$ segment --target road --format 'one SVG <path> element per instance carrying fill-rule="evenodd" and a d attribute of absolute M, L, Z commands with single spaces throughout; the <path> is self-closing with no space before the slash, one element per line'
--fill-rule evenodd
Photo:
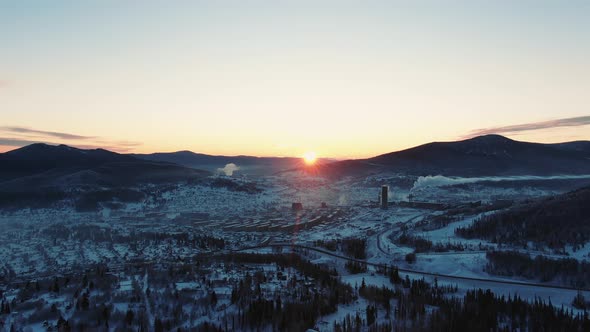
<path fill-rule="evenodd" d="M 362 263 L 371 266 L 381 268 L 387 268 L 392 267 L 387 265 L 378 263 L 373 263 L 366 260 L 356 259 L 318 248 L 304 245 L 289 243 L 269 243 L 264 240 L 261 244 L 254 246 L 233 250 L 220 250 L 201 253 L 191 257 L 184 257 L 183 260 L 189 259 L 200 256 L 213 256 L 225 253 L 238 252 L 268 248 L 288 248 L 295 249 L 295 248 L 307 250 L 344 260 Z M 484 283 L 502 285 L 513 285 L 544 288 L 559 290 L 558 289 L 575 291 L 580 290 L 590 292 L 590 289 L 582 289 L 564 286 L 527 282 L 481 278 L 468 277 L 449 275 L 404 268 L 398 268 L 399 272 L 417 275 L 435 277 L 448 280 L 467 281 L 474 281 Z M 144 260 L 139 261 L 120 263 L 109 267 L 109 272 L 122 272 L 126 267 L 143 266 L 153 264 L 187 264 L 183 261 L 173 260 Z M 29 276 L 26 281 L 22 279 L 8 283 L 12 285 L 25 283 L 28 281 L 34 281 L 40 278 L 49 277 L 49 275 L 40 275 L 36 276 Z M 51 277 L 56 276 L 77 275 L 81 272 L 73 272 L 50 274 Z"/>
<path fill-rule="evenodd" d="M 590 291 L 590 289 L 582 289 L 564 286 L 543 284 L 539 283 L 493 279 L 456 276 L 402 268 L 398 268 L 398 271 L 404 273 L 409 273 L 417 275 L 428 276 L 452 280 L 475 281 L 485 283 L 512 285 L 527 286 L 554 289 L 560 289 L 578 291 L 576 290 Z M 378 263 L 372 263 L 365 260 L 357 259 L 341 255 L 325 250 L 313 247 L 302 245 L 286 243 L 273 243 L 268 245 L 246 248 L 236 251 L 241 251 L 266 248 L 269 247 L 287 247 L 304 249 L 324 254 L 333 257 L 345 260 L 367 264 L 365 265 L 382 268 L 389 268 L 390 266 Z"/>
<path fill-rule="evenodd" d="M 388 251 L 384 250 L 382 246 L 381 239 L 386 233 L 396 231 L 394 230 L 399 230 L 399 226 L 394 227 L 396 228 L 392 228 L 386 229 L 377 235 L 377 246 L 379 251 L 386 255 L 390 255 L 392 254 Z M 406 225 L 406 224 L 410 223 L 416 219 L 422 217 L 424 217 L 431 213 L 426 212 L 428 213 L 423 213 L 415 216 L 409 219 L 402 223 L 402 224 Z M 399 224 L 401 223 L 396 223 Z"/>

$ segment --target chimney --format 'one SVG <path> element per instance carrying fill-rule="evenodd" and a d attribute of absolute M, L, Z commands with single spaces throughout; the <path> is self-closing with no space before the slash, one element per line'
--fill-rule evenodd
<path fill-rule="evenodd" d="M 383 209 L 387 209 L 388 207 L 388 194 L 389 188 L 387 185 L 383 185 L 381 188 L 381 208 Z"/>

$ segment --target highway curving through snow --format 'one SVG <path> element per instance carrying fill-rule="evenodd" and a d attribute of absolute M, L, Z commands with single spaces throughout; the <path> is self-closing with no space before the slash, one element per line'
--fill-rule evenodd
<path fill-rule="evenodd" d="M 538 283 L 500 279 L 480 278 L 451 275 L 422 271 L 404 268 L 398 268 L 399 272 L 416 275 L 435 277 L 439 279 L 470 281 L 474 281 L 482 283 L 487 283 L 511 285 L 525 286 L 545 288 L 556 289 L 571 290 L 576 291 L 580 290 L 590 292 L 590 289 L 581 289 L 572 287 Z M 327 250 L 309 246 L 289 243 L 271 243 L 263 245 L 235 250 L 235 252 L 267 248 L 274 248 L 279 247 L 283 248 L 287 247 L 308 250 L 344 260 L 352 261 L 367 264 L 365 265 L 381 268 L 389 268 L 390 266 L 383 264 L 370 262 L 366 260 L 357 259 L 331 252 Z"/>

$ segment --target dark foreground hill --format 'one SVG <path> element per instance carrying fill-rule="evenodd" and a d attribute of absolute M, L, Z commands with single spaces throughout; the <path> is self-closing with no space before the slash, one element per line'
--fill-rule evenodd
<path fill-rule="evenodd" d="M 515 141 L 499 135 L 487 135 L 456 142 L 435 142 L 404 150 L 390 153 L 363 160 L 352 160 L 332 163 L 324 166 L 321 172 L 326 175 L 353 175 L 384 172 L 384 171 L 417 175 L 478 176 L 521 175 L 551 175 L 574 174 L 590 174 L 590 142 L 583 141 L 554 144 L 546 144 Z"/>
<path fill-rule="evenodd" d="M 0 154 L 0 181 L 14 179 L 21 177 L 33 175 L 52 170 L 61 169 L 78 170 L 93 167 L 107 163 L 118 162 L 132 162 L 137 160 L 133 157 L 116 153 L 101 149 L 87 150 L 79 149 L 63 145 L 55 146 L 41 143 L 37 143 L 4 153 Z"/>
<path fill-rule="evenodd" d="M 568 193 L 517 205 L 505 211 L 481 218 L 468 227 L 464 228 L 458 228 L 456 231 L 458 235 L 468 238 L 480 238 L 499 243 L 507 243 L 521 245 L 526 245 L 530 242 L 560 250 L 569 244 L 575 248 L 590 241 L 590 187 L 585 187 Z"/>
<path fill-rule="evenodd" d="M 129 155 L 120 154 L 102 149 L 87 150 L 75 148 L 64 145 L 55 146 L 44 144 L 34 144 L 19 149 L 0 154 L 0 189 L 18 186 L 23 187 L 41 187 L 47 185 L 57 186 L 66 185 L 100 185 L 104 186 L 131 185 L 137 183 L 158 183 L 203 176 L 209 173 L 202 171 L 188 168 L 175 164 L 142 160 Z"/>
<path fill-rule="evenodd" d="M 136 187 L 143 184 L 165 184 L 190 181 L 195 182 L 201 181 L 211 173 L 205 171 L 189 168 L 174 164 L 142 160 L 129 155 L 119 154 L 101 149 L 91 150 L 79 149 L 63 145 L 57 146 L 42 144 L 34 144 L 15 150 L 0 154 L 0 207 L 23 206 L 37 205 L 42 206 L 68 197 L 98 190 L 110 190 L 119 199 L 125 200 L 129 195 L 121 188 Z"/>

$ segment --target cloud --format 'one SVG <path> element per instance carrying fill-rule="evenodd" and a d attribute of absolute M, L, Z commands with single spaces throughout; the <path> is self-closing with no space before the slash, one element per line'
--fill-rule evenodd
<path fill-rule="evenodd" d="M 30 140 L 17 138 L 5 137 L 0 137 L 0 147 L 21 147 L 37 143 L 42 143 L 50 145 L 59 145 L 60 143 L 51 142 L 43 140 Z M 130 147 L 120 146 L 115 143 L 113 144 L 109 145 L 100 144 L 102 145 L 84 144 L 67 144 L 70 146 L 81 149 L 103 149 L 116 152 L 123 153 L 129 152 L 133 149 Z M 0 149 L 0 153 L 3 150 L 7 151 L 11 149 L 9 149 Z"/>
<path fill-rule="evenodd" d="M 16 138 L 0 137 L 0 146 L 11 146 L 18 147 L 32 144 L 37 143 L 46 143 L 42 141 L 39 141 L 27 140 Z"/>
<path fill-rule="evenodd" d="M 130 149 L 134 147 L 140 146 L 143 144 L 139 142 L 129 141 L 112 141 L 98 140 L 93 142 L 94 144 L 102 146 L 116 146 L 120 148 L 121 149 Z"/>
<path fill-rule="evenodd" d="M 509 133 L 514 134 L 525 131 L 530 131 L 562 127 L 572 127 L 590 125 L 590 116 L 577 117 L 560 119 L 538 122 L 507 126 L 479 129 L 473 130 L 463 138 L 469 138 L 483 135 Z"/>
<path fill-rule="evenodd" d="M 32 129 L 23 127 L 18 127 L 4 126 L 0 128 L 0 130 L 7 132 L 23 134 L 34 134 L 46 136 L 53 137 L 66 140 L 87 140 L 97 138 L 90 136 L 85 136 L 73 134 L 61 132 L 45 131 Z"/>
<path fill-rule="evenodd" d="M 224 168 L 218 168 L 218 171 L 219 173 L 223 173 L 227 176 L 232 176 L 233 174 L 233 172 L 237 171 L 241 168 L 236 165 L 237 164 L 231 163 L 227 163 Z"/>
<path fill-rule="evenodd" d="M 7 147 L 20 147 L 36 143 L 44 143 L 52 145 L 64 144 L 83 149 L 96 149 L 100 148 L 121 153 L 131 152 L 136 147 L 143 144 L 139 142 L 119 140 L 121 141 L 106 139 L 102 137 L 81 135 L 63 132 L 48 131 L 16 126 L 0 126 L 0 133 L 4 133 L 4 137 L 0 137 L 0 146 Z"/>
<path fill-rule="evenodd" d="M 81 149 L 88 149 L 90 150 L 95 149 L 102 149 L 115 152 L 122 153 L 130 153 L 133 149 L 129 147 L 121 146 L 116 143 L 114 143 L 110 145 L 99 144 L 101 145 L 77 144 L 70 145 L 72 146 Z M 137 145 L 142 145 L 138 143 L 137 143 Z"/>

